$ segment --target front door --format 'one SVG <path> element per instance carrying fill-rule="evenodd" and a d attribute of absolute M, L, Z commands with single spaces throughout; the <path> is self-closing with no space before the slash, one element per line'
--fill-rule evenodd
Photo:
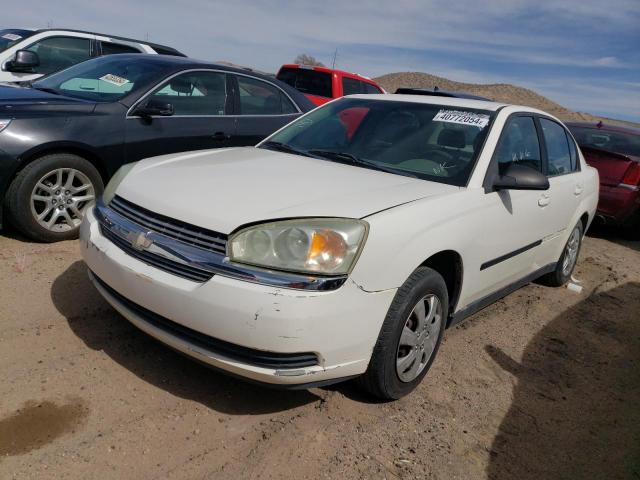
<path fill-rule="evenodd" d="M 232 97 L 229 93 L 227 73 L 212 71 L 190 71 L 172 77 L 156 88 L 133 107 L 127 118 L 126 129 L 126 148 L 127 162 L 164 154 L 186 151 L 226 147 L 233 144 L 236 131 L 235 117 L 228 115 L 232 107 Z M 155 102 L 173 105 L 174 115 L 143 118 L 135 115 L 135 108 L 148 102 Z"/>
<path fill-rule="evenodd" d="M 537 251 L 546 235 L 545 216 L 547 192 L 530 190 L 501 190 L 484 193 L 478 204 L 478 215 L 482 216 L 480 222 L 482 226 L 478 236 L 474 241 L 476 246 L 473 265 L 464 266 L 469 277 L 471 290 L 469 299 L 472 303 L 527 276 L 542 267 L 536 261 Z M 509 117 L 491 162 L 497 162 L 498 172 L 503 172 L 512 163 L 518 163 L 543 172 L 542 154 L 533 116 L 519 114 Z"/>

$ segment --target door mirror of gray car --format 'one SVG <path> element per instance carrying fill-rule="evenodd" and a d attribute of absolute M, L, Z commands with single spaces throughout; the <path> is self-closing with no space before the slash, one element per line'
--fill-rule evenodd
<path fill-rule="evenodd" d="M 32 69 L 40 65 L 38 54 L 29 50 L 18 50 L 15 55 L 14 59 L 6 64 L 6 70 L 13 72 L 28 72 Z"/>
<path fill-rule="evenodd" d="M 170 116 L 174 115 L 175 111 L 174 106 L 170 103 L 160 101 L 153 99 L 151 99 L 139 107 L 135 110 L 134 114 L 141 117 L 149 119 L 154 116 Z"/>
<path fill-rule="evenodd" d="M 503 174 L 496 176 L 492 185 L 494 190 L 548 190 L 550 186 L 547 177 L 537 170 L 527 166 L 516 163 L 511 163 L 506 169 Z"/>

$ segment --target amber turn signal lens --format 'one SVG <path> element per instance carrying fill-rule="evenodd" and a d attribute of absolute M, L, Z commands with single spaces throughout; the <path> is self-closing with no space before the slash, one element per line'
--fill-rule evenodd
<path fill-rule="evenodd" d="M 339 233 L 327 229 L 313 232 L 311 243 L 308 254 L 307 262 L 311 265 L 315 265 L 323 267 L 334 268 L 342 263 L 347 252 L 347 245 L 343 237 Z"/>

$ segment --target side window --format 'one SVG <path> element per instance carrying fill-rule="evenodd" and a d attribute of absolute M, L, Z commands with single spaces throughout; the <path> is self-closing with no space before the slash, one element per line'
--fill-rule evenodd
<path fill-rule="evenodd" d="M 572 139 L 570 135 L 567 135 L 567 139 L 569 144 L 569 148 L 571 157 L 571 166 L 573 172 L 579 170 L 579 156 L 578 152 L 577 147 L 574 140 Z"/>
<path fill-rule="evenodd" d="M 172 104 L 176 115 L 216 116 L 225 114 L 225 107 L 227 98 L 226 79 L 226 74 L 217 72 L 189 72 L 174 77 L 159 87 L 149 98 L 158 101 Z"/>
<path fill-rule="evenodd" d="M 351 79 L 352 78 L 343 77 L 342 80 L 343 91 L 343 95 L 347 95 L 356 94 L 362 93 L 361 87 L 361 83 L 357 80 Z"/>
<path fill-rule="evenodd" d="M 102 55 L 120 54 L 133 53 L 142 53 L 141 51 L 133 47 L 126 45 L 119 44 L 107 42 L 100 42 L 101 45 Z"/>
<path fill-rule="evenodd" d="M 362 81 L 364 88 L 364 92 L 368 94 L 378 94 L 382 93 L 378 88 L 373 85 L 363 82 Z"/>
<path fill-rule="evenodd" d="M 504 129 L 495 153 L 498 163 L 501 175 L 511 163 L 518 163 L 530 167 L 542 172 L 542 166 L 539 143 L 536 129 L 534 121 L 532 117 L 522 116 L 517 116 L 510 119 Z"/>
<path fill-rule="evenodd" d="M 540 123 L 544 136 L 548 160 L 548 176 L 554 176 L 561 175 L 573 172 L 571 154 L 569 148 L 569 143 L 564 128 L 556 122 L 544 118 L 540 118 Z"/>
<path fill-rule="evenodd" d="M 237 77 L 239 90 L 240 110 L 240 115 L 277 115 L 293 113 L 297 111 L 290 101 L 282 92 L 282 91 L 273 85 L 258 79 L 239 75 Z"/>
<path fill-rule="evenodd" d="M 91 40 L 86 38 L 68 37 L 51 37 L 42 40 L 28 47 L 27 49 L 36 53 L 39 57 L 40 65 L 32 70 L 34 73 L 43 74 L 47 74 L 61 70 L 91 58 Z"/>

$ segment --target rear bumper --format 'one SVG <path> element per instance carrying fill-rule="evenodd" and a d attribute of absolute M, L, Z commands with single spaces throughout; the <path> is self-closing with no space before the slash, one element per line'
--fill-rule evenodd
<path fill-rule="evenodd" d="M 621 225 L 626 223 L 640 213 L 640 189 L 633 189 L 628 187 L 618 186 L 611 186 L 601 185 L 597 214 L 608 224 Z"/>
<path fill-rule="evenodd" d="M 128 255 L 102 235 L 94 213 L 89 211 L 82 225 L 80 235 L 81 252 L 94 277 L 94 284 L 107 301 L 134 325 L 169 346 L 220 370 L 255 381 L 275 385 L 288 386 L 329 383 L 364 373 L 387 311 L 395 294 L 395 289 L 372 293 L 364 292 L 351 281 L 334 291 L 318 292 L 272 287 L 217 275 L 203 283 L 196 283 L 160 270 Z M 275 362 L 299 357 L 302 363 L 295 365 L 284 361 L 280 367 Z M 308 362 L 308 354 L 314 355 L 314 361 Z"/>

